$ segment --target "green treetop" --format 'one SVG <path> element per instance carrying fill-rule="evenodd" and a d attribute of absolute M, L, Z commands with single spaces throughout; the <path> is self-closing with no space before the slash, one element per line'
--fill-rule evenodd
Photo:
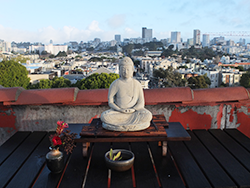
<path fill-rule="evenodd" d="M 25 66 L 21 65 L 21 64 L 14 60 L 9 60 L 11 61 L 4 61 L 0 62 L 0 85 L 1 85 L 5 87 L 22 87 L 26 89 L 30 82 L 30 78 L 28 76 L 28 71 L 27 71 Z"/>
<path fill-rule="evenodd" d="M 80 89 L 94 89 L 105 88 L 109 88 L 110 84 L 116 79 L 119 78 L 119 75 L 114 73 L 106 74 L 108 73 L 100 73 L 102 74 L 95 73 L 86 78 L 81 80 L 82 81 L 77 81 L 77 82 L 74 86 L 78 87 Z"/>

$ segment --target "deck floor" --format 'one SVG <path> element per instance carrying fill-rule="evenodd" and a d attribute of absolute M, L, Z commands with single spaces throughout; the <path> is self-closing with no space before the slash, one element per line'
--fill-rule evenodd
<path fill-rule="evenodd" d="M 59 174 L 51 174 L 45 163 L 45 156 L 50 145 L 48 137 L 51 134 L 47 132 L 18 132 L 14 135 L 0 147 L 0 187 L 22 188 L 33 187 L 49 188 L 60 187 L 71 188 L 84 187 L 88 188 L 117 187 L 121 188 L 134 187 L 150 188 L 157 187 L 183 188 L 228 187 L 250 187 L 250 139 L 234 128 L 226 130 L 199 130 L 187 131 L 192 138 L 191 141 L 172 141 L 168 142 L 168 153 L 166 157 L 162 157 L 161 150 L 157 142 L 113 143 L 95 143 L 90 145 L 88 157 L 83 158 L 81 143 L 78 143 L 72 154 L 65 157 L 65 167 L 63 172 Z M 104 158 L 104 154 L 111 148 L 123 148 L 132 150 L 135 155 L 135 163 L 131 170 L 124 172 L 114 172 L 106 168 Z"/>

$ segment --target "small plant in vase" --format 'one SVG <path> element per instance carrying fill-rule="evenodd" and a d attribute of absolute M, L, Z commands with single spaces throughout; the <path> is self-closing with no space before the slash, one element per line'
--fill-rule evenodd
<path fill-rule="evenodd" d="M 59 150 L 59 146 L 62 146 L 64 150 L 67 154 L 72 153 L 74 147 L 76 147 L 74 141 L 75 136 L 76 138 L 76 133 L 70 133 L 70 131 L 68 130 L 64 131 L 65 128 L 68 128 L 68 124 L 63 121 L 57 121 L 57 124 L 56 133 L 49 136 L 49 137 L 51 144 L 50 149 L 51 151 L 47 153 L 46 158 L 47 165 L 51 172 L 55 173 L 59 173 L 63 170 L 64 164 L 64 156 L 62 152 L 60 151 Z"/>
<path fill-rule="evenodd" d="M 113 150 L 111 147 L 109 154 L 109 158 L 110 160 L 117 161 L 122 159 L 121 155 L 121 151 L 120 151 L 116 154 L 114 156 Z"/>

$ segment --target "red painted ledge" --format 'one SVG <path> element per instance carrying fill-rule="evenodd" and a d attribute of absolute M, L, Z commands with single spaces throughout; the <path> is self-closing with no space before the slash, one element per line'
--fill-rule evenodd
<path fill-rule="evenodd" d="M 25 90 L 24 88 L 20 87 L 13 87 L 11 88 L 0 88 L 0 102 L 4 102 L 7 101 L 11 102 L 12 101 L 16 101 L 21 93 L 21 92 Z"/>
<path fill-rule="evenodd" d="M 75 105 L 108 105 L 108 90 L 110 89 L 94 89 L 90 90 L 79 90 L 76 100 L 71 104 Z"/>
<path fill-rule="evenodd" d="M 22 91 L 16 102 L 4 102 L 4 105 L 34 105 L 53 104 L 62 104 L 72 102 L 76 100 L 76 97 L 79 89 L 77 88 L 56 88 L 54 89 L 42 89 L 26 90 Z"/>
<path fill-rule="evenodd" d="M 247 100 L 249 100 L 249 94 L 247 90 L 243 87 L 226 87 L 224 88 L 219 88 L 201 89 L 195 89 L 193 90 L 194 94 L 194 101 L 193 99 L 192 103 L 210 103 L 229 102 L 239 102 Z"/>
<path fill-rule="evenodd" d="M 3 102 L 3 105 L 44 105 L 51 104 L 74 105 L 108 105 L 108 89 L 82 90 L 77 89 L 79 88 L 63 88 L 51 89 L 29 90 L 25 90 L 22 88 L 0 88 L 0 102 Z M 238 102 L 250 103 L 249 94 L 250 89 L 246 89 L 243 87 L 212 88 L 208 89 L 196 89 L 192 90 L 188 87 L 177 87 L 175 88 L 162 88 L 150 89 L 144 90 L 145 102 L 146 105 L 169 104 L 173 103 L 189 105 L 198 104 L 200 105 L 209 103 L 210 104 Z"/>
<path fill-rule="evenodd" d="M 191 102 L 193 99 L 193 94 L 192 90 L 188 87 L 177 87 L 173 88 L 162 88 L 150 89 L 144 90 L 145 101 L 146 105 L 152 105 L 168 103 L 176 103 Z"/>

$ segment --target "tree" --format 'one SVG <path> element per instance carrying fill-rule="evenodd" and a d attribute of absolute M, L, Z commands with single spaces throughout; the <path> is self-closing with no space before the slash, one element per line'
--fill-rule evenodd
<path fill-rule="evenodd" d="M 63 77 L 54 77 L 52 80 L 51 88 L 63 88 L 70 87 L 71 85 L 71 84 L 70 80 Z"/>
<path fill-rule="evenodd" d="M 67 55 L 65 51 L 61 52 L 60 50 L 56 56 L 57 57 L 66 57 Z"/>
<path fill-rule="evenodd" d="M 87 61 L 94 62 L 98 62 L 98 61 L 102 62 L 104 60 L 102 58 L 98 57 L 92 57 Z"/>
<path fill-rule="evenodd" d="M 240 80 L 240 85 L 246 88 L 250 88 L 250 72 L 246 72 L 248 73 L 243 74 Z"/>
<path fill-rule="evenodd" d="M 191 89 L 206 88 L 208 88 L 208 83 L 207 85 L 206 80 L 204 76 L 197 76 L 195 77 L 190 77 L 188 80 L 188 84 Z"/>
<path fill-rule="evenodd" d="M 49 58 L 55 58 L 55 56 L 56 55 L 53 54 L 49 55 Z"/>
<path fill-rule="evenodd" d="M 182 75 L 179 72 L 175 71 L 174 71 L 173 67 L 169 67 L 169 68 L 165 70 L 166 74 L 166 77 L 164 82 L 163 83 L 165 87 L 181 87 L 186 85 L 186 79 L 182 79 Z"/>
<path fill-rule="evenodd" d="M 206 72 L 203 76 L 205 80 L 206 84 L 210 86 L 211 85 L 211 81 L 207 75 L 207 74 Z"/>
<path fill-rule="evenodd" d="M 0 85 L 4 86 L 5 87 L 22 87 L 26 89 L 28 86 L 30 82 L 30 78 L 28 76 L 28 72 L 24 66 L 17 62 L 13 60 L 9 60 L 11 61 L 2 61 L 0 64 Z"/>
<path fill-rule="evenodd" d="M 179 72 L 175 71 L 174 71 L 173 67 L 169 67 L 169 68 L 165 70 L 161 68 L 157 69 L 159 70 L 154 70 L 154 74 L 153 72 L 154 77 L 158 78 L 162 78 L 163 79 L 163 83 L 165 87 L 178 87 L 185 86 L 186 84 L 186 79 L 182 79 L 182 75 Z"/>
<path fill-rule="evenodd" d="M 175 45 L 169 45 L 171 46 L 167 46 L 169 47 L 163 51 L 161 55 L 162 56 L 169 57 L 167 56 L 172 56 L 174 52 L 173 50 L 174 46 Z"/>
<path fill-rule="evenodd" d="M 235 68 L 238 69 L 240 70 L 238 71 L 244 71 L 244 67 L 243 66 L 239 66 Z"/>
<path fill-rule="evenodd" d="M 185 65 L 186 66 L 179 66 L 178 69 L 182 68 L 187 69 L 189 68 Z"/>
<path fill-rule="evenodd" d="M 76 60 L 78 58 L 82 58 L 82 56 L 80 55 L 75 56 Z"/>
<path fill-rule="evenodd" d="M 42 79 L 37 83 L 29 86 L 29 89 L 50 89 L 52 86 L 52 81 L 48 79 Z"/>
<path fill-rule="evenodd" d="M 160 68 L 159 69 L 155 69 L 153 73 L 153 76 L 157 78 L 166 78 L 166 71 L 164 69 Z"/>
<path fill-rule="evenodd" d="M 220 87 L 227 87 L 228 85 L 223 82 L 220 84 Z"/>
<path fill-rule="evenodd" d="M 135 60 L 134 63 L 134 64 L 137 68 L 140 64 L 140 60 Z"/>
<path fill-rule="evenodd" d="M 47 51 L 43 51 L 42 50 L 41 55 L 47 55 L 49 53 Z"/>
<path fill-rule="evenodd" d="M 119 77 L 119 75 L 114 73 L 106 74 L 108 73 L 100 73 L 102 74 L 95 73 L 86 78 L 81 80 L 76 82 L 78 83 L 74 84 L 74 87 L 78 87 L 80 89 L 94 89 L 105 88 L 109 88 L 110 84 Z"/>
<path fill-rule="evenodd" d="M 132 55 L 132 51 L 134 48 L 134 44 L 129 44 L 123 47 L 123 52 L 124 52 L 131 56 Z"/>

